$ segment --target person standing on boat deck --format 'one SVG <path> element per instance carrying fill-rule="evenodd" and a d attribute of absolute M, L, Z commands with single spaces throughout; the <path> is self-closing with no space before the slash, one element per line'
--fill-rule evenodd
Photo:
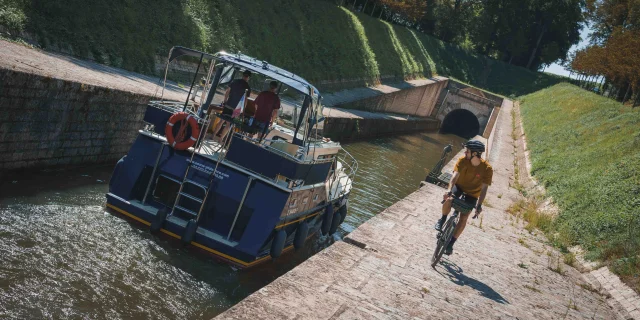
<path fill-rule="evenodd" d="M 222 106 L 223 106 L 222 115 L 226 116 L 230 118 L 241 99 L 243 94 L 246 92 L 246 98 L 249 98 L 251 91 L 250 86 L 248 82 L 252 74 L 249 70 L 244 70 L 242 79 L 237 79 L 232 82 L 228 87 L 225 93 Z M 214 139 L 221 128 L 225 121 L 219 121 L 214 130 Z M 229 129 L 230 125 L 227 123 L 224 128 L 220 136 L 224 137 Z M 245 99 L 245 106 L 248 99 Z"/>
<path fill-rule="evenodd" d="M 454 173 L 449 183 L 448 190 L 444 195 L 444 203 L 442 209 L 442 216 L 437 222 L 435 226 L 436 230 L 441 231 L 443 224 L 444 224 L 451 209 L 454 197 L 462 200 L 475 208 L 474 220 L 482 211 L 482 204 L 486 195 L 489 186 L 492 182 L 493 169 L 487 161 L 480 157 L 485 150 L 485 146 L 481 141 L 471 140 L 465 144 L 465 155 L 458 160 L 454 167 Z M 470 212 L 465 214 L 460 214 L 460 222 L 456 226 L 453 236 L 448 246 L 445 250 L 445 254 L 450 255 L 453 253 L 453 245 L 465 228 Z"/>
<path fill-rule="evenodd" d="M 266 90 L 259 93 L 255 100 L 256 109 L 254 118 L 256 126 L 259 130 L 259 140 L 262 140 L 268 129 L 277 117 L 278 110 L 280 109 L 281 103 L 276 91 L 278 84 L 276 81 L 270 81 L 269 90 Z"/>

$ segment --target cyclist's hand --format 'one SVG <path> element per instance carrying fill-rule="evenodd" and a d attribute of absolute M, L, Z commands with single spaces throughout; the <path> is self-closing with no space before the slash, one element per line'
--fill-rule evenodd
<path fill-rule="evenodd" d="M 443 196 L 443 203 L 448 200 L 449 200 L 451 196 L 449 192 L 445 192 Z"/>
<path fill-rule="evenodd" d="M 471 218 L 475 219 L 479 216 L 482 211 L 482 208 L 481 207 L 477 207 L 475 210 L 475 213 L 473 217 Z"/>

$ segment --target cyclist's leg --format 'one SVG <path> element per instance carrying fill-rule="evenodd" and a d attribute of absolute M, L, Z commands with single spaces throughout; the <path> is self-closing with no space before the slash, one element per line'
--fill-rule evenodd
<path fill-rule="evenodd" d="M 451 198 L 450 198 L 443 203 L 442 211 L 442 215 L 440 219 L 436 222 L 435 229 L 440 231 L 445 222 L 447 217 L 451 210 L 452 206 L 453 199 Z M 456 184 L 452 189 L 452 191 L 453 197 L 458 198 L 462 195 L 462 191 Z"/>
<path fill-rule="evenodd" d="M 471 212 L 465 214 L 461 214 L 459 221 L 454 231 L 454 234 L 445 252 L 447 255 L 451 254 L 453 250 L 453 246 L 462 233 L 466 226 L 467 221 L 471 213 Z M 477 199 L 469 196 L 465 194 L 463 198 L 463 201 L 468 204 L 475 207 L 476 202 L 477 204 Z"/>
<path fill-rule="evenodd" d="M 458 238 L 462 233 L 465 228 L 468 219 L 472 212 L 468 212 L 470 213 L 460 215 L 460 218 L 459 222 L 454 231 L 454 238 Z M 475 206 L 477 202 L 477 198 L 472 197 L 465 195 L 464 194 L 463 201 L 466 203 L 474 207 L 476 207 Z"/>

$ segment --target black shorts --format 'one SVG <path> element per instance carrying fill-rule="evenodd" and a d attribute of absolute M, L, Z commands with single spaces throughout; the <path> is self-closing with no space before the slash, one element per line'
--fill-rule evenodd
<path fill-rule="evenodd" d="M 458 186 L 459 185 L 455 185 L 452 190 L 452 193 L 454 197 L 460 199 L 466 203 L 474 207 L 475 207 L 478 199 L 470 196 L 464 193 L 463 192 Z"/>
<path fill-rule="evenodd" d="M 263 122 L 258 121 L 254 120 L 254 125 L 257 129 L 259 133 L 260 131 L 265 136 L 269 128 L 269 123 Z"/>
<path fill-rule="evenodd" d="M 222 111 L 222 115 L 227 115 L 231 116 L 233 113 L 234 109 L 226 108 L 228 107 L 224 106 Z"/>

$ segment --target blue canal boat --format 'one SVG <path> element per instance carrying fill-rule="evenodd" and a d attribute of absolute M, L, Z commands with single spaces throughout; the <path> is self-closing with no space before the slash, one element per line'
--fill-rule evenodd
<path fill-rule="evenodd" d="M 348 199 L 358 164 L 338 143 L 322 137 L 322 98 L 318 90 L 304 79 L 290 72 L 249 56 L 222 52 L 210 54 L 182 47 L 173 47 L 169 54 L 163 87 L 163 97 L 148 104 L 144 118 L 144 128 L 140 130 L 128 153 L 117 162 L 110 181 L 106 205 L 108 210 L 146 225 L 152 233 L 164 234 L 211 254 L 240 268 L 250 267 L 279 256 L 293 248 L 301 248 L 307 239 L 319 231 L 324 235 L 334 233 L 347 214 Z M 281 105 L 278 118 L 263 137 L 257 135 L 252 116 L 253 99 L 245 94 L 238 105 L 245 106 L 236 117 L 220 114 L 227 87 L 247 70 L 252 72 L 251 83 L 254 87 L 277 81 Z M 163 99 L 170 65 L 183 60 L 197 67 L 185 101 L 168 101 Z M 214 127 L 225 127 L 226 131 L 215 132 Z"/>

